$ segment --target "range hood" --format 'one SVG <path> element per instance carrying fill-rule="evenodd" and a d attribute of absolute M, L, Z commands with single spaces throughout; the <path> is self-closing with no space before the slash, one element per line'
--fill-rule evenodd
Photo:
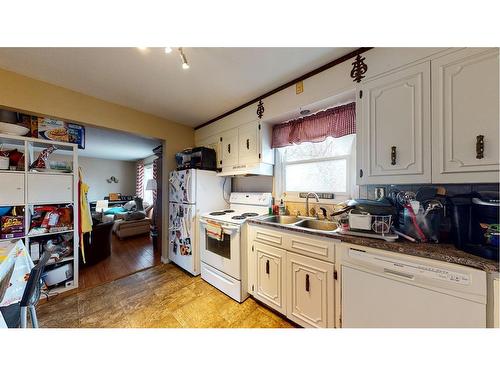
<path fill-rule="evenodd" d="M 252 175 L 273 176 L 273 165 L 265 163 L 255 163 L 253 164 L 241 164 L 227 167 L 223 168 L 221 172 L 216 175 L 220 176 L 233 176 Z"/>

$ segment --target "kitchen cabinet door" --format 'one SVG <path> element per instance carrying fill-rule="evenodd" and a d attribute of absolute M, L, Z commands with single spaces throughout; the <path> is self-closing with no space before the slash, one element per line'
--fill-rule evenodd
<path fill-rule="evenodd" d="M 256 287 L 254 293 L 254 297 L 277 311 L 286 315 L 286 296 L 285 285 L 286 277 L 284 268 L 285 266 L 286 252 L 280 249 L 256 242 L 253 243 L 254 251 L 256 254 Z"/>
<path fill-rule="evenodd" d="M 287 276 L 287 317 L 302 326 L 309 327 L 334 327 L 334 268 L 333 264 L 320 261 L 289 252 L 287 255 L 287 264 L 286 268 Z"/>
<path fill-rule="evenodd" d="M 361 157 L 359 159 L 359 172 L 357 180 L 359 184 L 382 183 L 426 183 L 431 182 L 431 168 L 430 87 L 430 62 L 424 62 L 382 76 L 366 82 L 362 85 L 357 99 L 358 111 L 358 127 Z"/>
<path fill-rule="evenodd" d="M 39 204 L 66 203 L 73 202 L 73 175 L 57 174 L 46 174 L 40 173 L 38 174 L 34 173 L 32 174 L 28 174 L 28 204 Z"/>
<path fill-rule="evenodd" d="M 255 121 L 248 124 L 240 126 L 238 129 L 239 149 L 239 157 L 238 164 L 247 164 L 258 163 L 260 160 L 260 127 L 258 121 Z"/>
<path fill-rule="evenodd" d="M 447 183 L 498 182 L 499 160 L 499 48 L 467 48 L 432 60 L 433 133 L 433 182 Z"/>
<path fill-rule="evenodd" d="M 221 139 L 222 157 L 222 167 L 226 167 L 231 166 L 238 164 L 238 128 L 232 129 L 225 132 L 220 135 Z"/>
<path fill-rule="evenodd" d="M 216 159 L 217 167 L 220 168 L 222 167 L 221 143 L 221 136 L 219 135 L 215 135 L 206 139 L 201 142 L 201 146 L 213 149 L 216 153 Z"/>
<path fill-rule="evenodd" d="M 24 177 L 24 172 L 17 173 L 5 172 L 0 172 L 0 206 L 4 206 L 23 205 L 25 200 Z"/>

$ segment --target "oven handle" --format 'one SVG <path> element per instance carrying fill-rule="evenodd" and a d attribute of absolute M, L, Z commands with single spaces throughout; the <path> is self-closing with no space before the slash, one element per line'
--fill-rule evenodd
<path fill-rule="evenodd" d="M 239 226 L 233 226 L 221 225 L 222 229 L 229 232 L 228 234 L 232 234 L 232 232 L 239 232 L 240 228 Z M 208 222 L 204 220 L 200 219 L 199 221 L 202 226 L 204 226 L 208 224 Z"/>

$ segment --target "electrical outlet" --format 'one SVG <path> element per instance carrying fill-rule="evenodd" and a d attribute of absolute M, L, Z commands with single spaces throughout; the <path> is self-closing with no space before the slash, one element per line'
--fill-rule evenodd
<path fill-rule="evenodd" d="M 375 198 L 378 199 L 384 198 L 386 195 L 386 188 L 384 187 L 376 187 L 375 190 Z"/>

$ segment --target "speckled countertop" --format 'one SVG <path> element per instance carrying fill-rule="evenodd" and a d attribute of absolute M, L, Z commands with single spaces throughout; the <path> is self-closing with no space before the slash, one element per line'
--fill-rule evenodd
<path fill-rule="evenodd" d="M 247 220 L 248 223 L 255 224 L 307 234 L 331 238 L 344 242 L 403 254 L 415 256 L 443 261 L 471 267 L 489 272 L 499 272 L 500 267 L 498 262 L 473 255 L 457 249 L 454 245 L 445 243 L 440 244 L 428 243 L 413 243 L 403 239 L 399 239 L 394 242 L 389 242 L 382 240 L 341 234 L 336 232 L 318 232 L 309 230 L 291 225 L 286 225 L 264 221 L 258 218 L 251 218 Z"/>

